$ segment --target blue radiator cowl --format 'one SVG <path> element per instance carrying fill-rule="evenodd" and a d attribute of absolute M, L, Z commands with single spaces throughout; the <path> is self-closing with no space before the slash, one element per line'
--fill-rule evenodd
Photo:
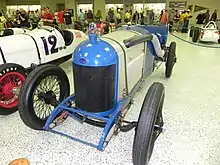
<path fill-rule="evenodd" d="M 118 57 L 116 50 L 108 43 L 107 42 L 100 39 L 95 36 L 97 34 L 90 34 L 89 38 L 90 39 L 80 44 L 76 49 L 73 54 L 73 63 L 84 66 L 91 66 L 95 67 L 106 66 L 112 65 L 117 63 Z"/>

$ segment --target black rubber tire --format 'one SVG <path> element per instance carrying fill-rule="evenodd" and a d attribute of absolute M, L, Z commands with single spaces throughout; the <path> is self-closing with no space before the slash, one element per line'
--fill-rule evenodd
<path fill-rule="evenodd" d="M 199 28 L 195 28 L 192 36 L 192 40 L 193 42 L 197 42 L 200 34 L 200 29 Z"/>
<path fill-rule="evenodd" d="M 160 126 L 162 129 L 163 125 L 163 120 L 159 120 L 159 118 L 162 118 L 162 111 L 165 93 L 165 90 L 163 84 L 155 82 L 152 86 L 151 86 L 146 95 L 143 103 L 142 106 L 138 121 L 134 138 L 132 155 L 133 163 L 135 165 L 146 165 L 149 163 L 153 150 L 155 141 L 153 142 L 152 142 L 155 125 L 156 122 L 160 122 Z"/>
<path fill-rule="evenodd" d="M 189 36 L 192 37 L 194 32 L 195 27 L 193 25 L 190 29 L 190 31 Z"/>
<path fill-rule="evenodd" d="M 17 72 L 25 77 L 26 80 L 27 75 L 26 71 L 24 67 L 20 65 L 12 63 L 6 63 L 1 65 L 0 66 L 0 78 L 3 77 L 6 73 L 13 72 Z M 14 106 L 15 107 L 8 108 L 2 107 L 0 104 L 0 115 L 9 115 L 17 111 L 18 109 L 18 105 Z M 1 86 L 0 89 L 1 91 Z M 1 81 L 0 83 L 1 85 Z"/>
<path fill-rule="evenodd" d="M 168 78 L 170 78 L 172 75 L 174 65 L 176 62 L 176 43 L 174 42 L 173 41 L 170 45 L 168 54 L 166 62 L 165 76 Z"/>
<path fill-rule="evenodd" d="M 70 86 L 68 78 L 65 72 L 59 67 L 55 65 L 49 64 L 46 65 L 43 65 L 33 70 L 27 78 L 21 89 L 19 99 L 19 113 L 22 120 L 25 124 L 27 126 L 33 129 L 38 130 L 42 130 L 43 126 L 44 126 L 47 119 L 48 118 L 42 119 L 40 119 L 35 113 L 35 111 L 33 105 L 33 95 L 36 88 L 46 77 L 51 76 L 56 76 L 58 79 L 60 83 L 59 82 L 60 92 L 60 96 L 58 100 L 59 103 L 69 96 L 70 92 Z"/>

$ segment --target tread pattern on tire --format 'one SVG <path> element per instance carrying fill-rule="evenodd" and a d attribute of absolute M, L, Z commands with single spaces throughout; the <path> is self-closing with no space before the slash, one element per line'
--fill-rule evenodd
<path fill-rule="evenodd" d="M 135 165 L 142 165 L 146 163 L 148 161 L 146 157 L 146 152 L 148 152 L 148 148 L 150 147 L 150 143 L 152 136 L 153 129 L 152 125 L 154 125 L 158 113 L 162 113 L 162 109 L 159 109 L 160 105 L 160 103 L 163 104 L 163 102 L 162 102 L 164 98 L 165 92 L 163 84 L 159 83 L 154 83 L 150 88 L 147 93 L 145 97 L 144 102 L 142 106 L 138 121 L 139 121 L 138 125 L 136 129 L 134 141 L 133 146 L 133 153 L 132 151 L 133 163 Z M 157 111 L 160 110 L 161 112 Z"/>
<path fill-rule="evenodd" d="M 195 27 L 193 25 L 190 29 L 190 32 L 189 36 L 192 37 L 194 32 Z"/>
<path fill-rule="evenodd" d="M 192 40 L 193 42 L 197 42 L 198 39 L 200 34 L 200 29 L 199 28 L 196 28 L 195 27 L 194 32 L 192 36 Z"/>
<path fill-rule="evenodd" d="M 172 74 L 173 68 L 174 59 L 176 58 L 176 51 L 175 53 L 176 49 L 176 43 L 174 42 L 173 41 L 170 45 L 169 51 L 166 63 L 165 76 L 168 78 L 170 78 Z"/>

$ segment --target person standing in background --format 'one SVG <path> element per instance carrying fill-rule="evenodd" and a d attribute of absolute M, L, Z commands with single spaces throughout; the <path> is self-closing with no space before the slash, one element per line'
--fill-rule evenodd
<path fill-rule="evenodd" d="M 7 10 L 6 15 L 6 19 L 7 17 L 10 21 L 13 17 L 13 12 L 11 10 Z"/>
<path fill-rule="evenodd" d="M 175 11 L 173 8 L 169 13 L 168 17 L 169 19 L 169 31 L 172 32 L 172 30 L 174 23 Z"/>
<path fill-rule="evenodd" d="M 1 11 L 0 14 L 0 32 L 4 30 L 6 27 L 6 21 L 7 21 L 3 14 L 2 13 Z"/>
<path fill-rule="evenodd" d="M 211 21 L 212 21 L 216 22 L 217 20 L 217 10 L 215 10 L 211 16 L 210 22 Z"/>
<path fill-rule="evenodd" d="M 85 10 L 84 15 L 84 19 L 87 20 L 87 16 L 88 12 L 89 11 Z"/>
<path fill-rule="evenodd" d="M 65 24 L 67 28 L 71 28 L 72 22 L 72 15 L 68 9 L 66 9 L 64 15 Z"/>
<path fill-rule="evenodd" d="M 187 33 L 188 31 L 189 19 L 193 17 L 190 15 L 190 9 L 189 9 L 185 12 L 184 19 L 184 24 L 182 30 L 182 32 Z"/>
<path fill-rule="evenodd" d="M 40 15 L 40 13 L 38 9 L 34 12 L 35 17 L 34 15 L 35 19 L 39 19 Z"/>
<path fill-rule="evenodd" d="M 149 13 L 149 23 L 152 24 L 154 23 L 155 15 L 154 11 L 152 10 L 150 10 Z"/>
<path fill-rule="evenodd" d="M 88 23 L 91 23 L 92 22 L 94 18 L 93 13 L 90 9 L 89 11 L 88 9 L 87 18 Z"/>
<path fill-rule="evenodd" d="M 58 23 L 59 27 L 62 29 L 66 28 L 65 27 L 65 23 L 64 25 L 65 22 L 64 17 L 64 9 L 63 9 L 57 13 Z"/>
<path fill-rule="evenodd" d="M 140 16 L 140 24 L 143 25 L 144 25 L 144 13 L 143 9 L 141 9 Z M 152 12 L 153 22 L 154 20 L 155 15 L 152 9 Z"/>
<path fill-rule="evenodd" d="M 27 12 L 23 9 L 20 9 L 18 15 L 18 19 L 20 23 L 20 27 L 24 27 L 29 28 L 30 26 L 28 13 L 25 13 Z"/>
<path fill-rule="evenodd" d="M 126 23 L 130 22 L 131 16 L 130 12 L 127 10 L 125 13 L 124 20 L 125 18 L 125 23 Z"/>
<path fill-rule="evenodd" d="M 136 24 L 137 24 L 139 19 L 139 14 L 136 10 L 134 14 L 133 13 L 132 22 Z"/>
<path fill-rule="evenodd" d="M 95 19 L 94 17 L 95 21 L 100 22 L 102 21 L 102 13 L 100 9 L 98 10 L 97 11 L 95 15 Z"/>
<path fill-rule="evenodd" d="M 182 30 L 184 24 L 185 16 L 186 11 L 183 11 L 180 16 L 179 23 L 179 31 L 183 31 Z"/>
<path fill-rule="evenodd" d="M 168 21 L 168 19 L 166 10 L 163 10 L 161 14 L 160 23 L 164 25 L 166 25 Z"/>
<path fill-rule="evenodd" d="M 205 25 L 209 22 L 210 18 L 210 13 L 208 12 L 210 12 L 209 8 L 205 14 L 205 23 L 204 21 Z"/>
<path fill-rule="evenodd" d="M 174 21 L 173 30 L 178 31 L 179 30 L 178 27 L 179 22 L 180 18 L 180 14 L 178 10 L 175 11 Z"/>
<path fill-rule="evenodd" d="M 80 9 L 79 13 L 78 16 L 79 14 L 78 18 L 80 22 L 83 22 L 85 20 L 85 16 L 82 10 L 83 9 Z"/>
<path fill-rule="evenodd" d="M 122 22 L 122 16 L 120 10 L 121 9 L 117 9 L 116 18 L 116 23 L 119 24 Z"/>
<path fill-rule="evenodd" d="M 42 16 L 41 16 L 43 23 L 43 25 L 48 25 L 49 26 L 53 25 L 54 18 L 53 14 L 49 11 L 49 7 L 45 7 L 42 13 Z"/>
<path fill-rule="evenodd" d="M 114 10 L 113 9 L 109 9 L 108 15 L 108 19 L 110 23 L 114 23 L 115 22 L 114 17 L 115 17 L 114 14 Z"/>

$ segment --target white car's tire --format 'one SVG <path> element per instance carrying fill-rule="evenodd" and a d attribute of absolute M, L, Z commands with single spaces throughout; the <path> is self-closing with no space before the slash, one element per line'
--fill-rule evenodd
<path fill-rule="evenodd" d="M 190 31 L 189 36 L 192 37 L 194 32 L 194 28 L 195 28 L 193 25 L 190 29 Z"/>
<path fill-rule="evenodd" d="M 195 28 L 192 36 L 192 40 L 193 42 L 197 42 L 199 38 L 200 33 L 200 29 L 199 28 Z"/>

